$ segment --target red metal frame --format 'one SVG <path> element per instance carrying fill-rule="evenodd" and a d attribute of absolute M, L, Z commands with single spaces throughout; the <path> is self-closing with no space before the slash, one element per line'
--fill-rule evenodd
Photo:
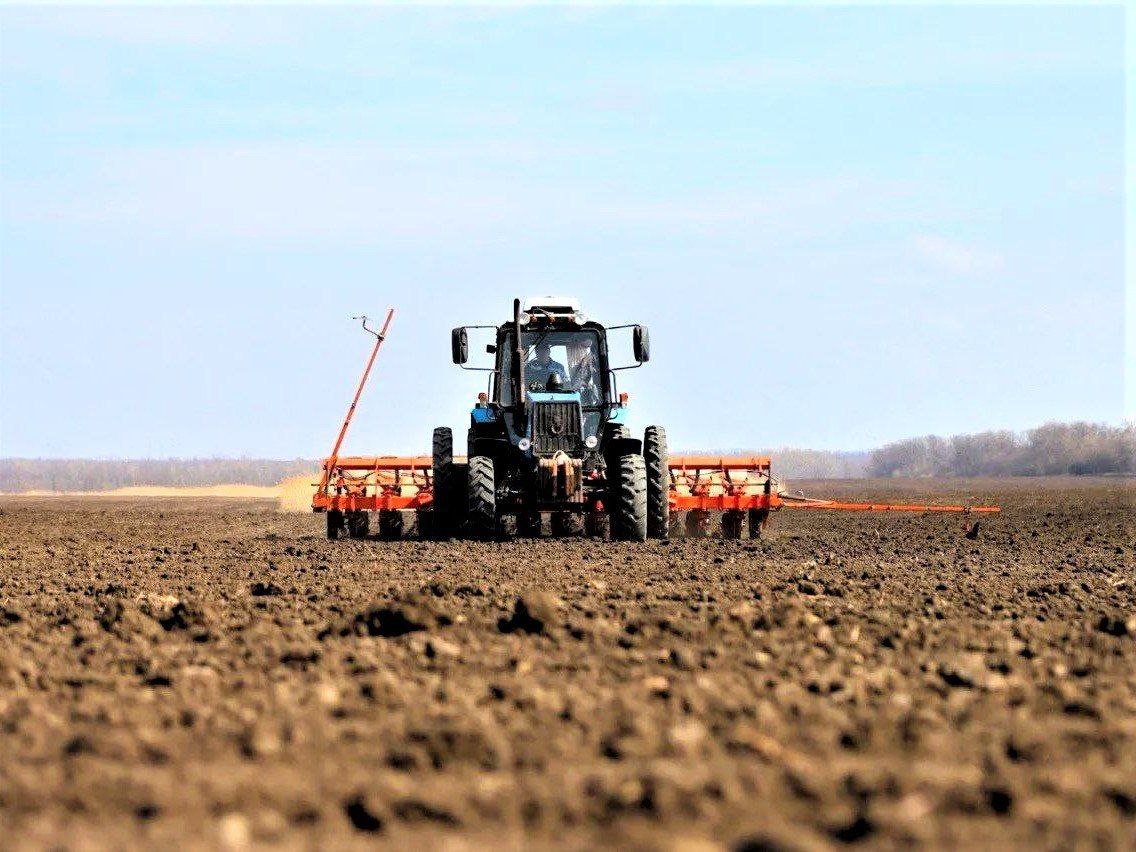
<path fill-rule="evenodd" d="M 1002 508 L 995 506 L 979 506 L 931 504 L 888 504 L 845 502 L 786 496 L 782 496 L 782 507 L 792 509 L 837 510 L 844 511 L 896 511 L 942 513 L 998 513 Z"/>
<path fill-rule="evenodd" d="M 670 504 L 673 511 L 689 510 L 716 511 L 781 508 L 780 498 L 772 488 L 770 457 L 737 457 L 698 455 L 670 456 L 669 463 L 671 477 Z"/>
<path fill-rule="evenodd" d="M 432 458 L 428 457 L 344 457 L 335 460 L 332 476 L 322 481 L 313 497 L 312 508 L 316 511 L 338 510 L 343 511 L 420 510 L 428 508 L 433 502 Z M 414 494 L 403 494 L 408 489 L 416 489 Z"/>
<path fill-rule="evenodd" d="M 773 489 L 770 458 L 762 457 L 675 456 L 668 460 L 672 482 L 669 497 L 671 510 L 716 512 L 758 509 L 775 510 L 788 509 L 984 514 L 1000 512 L 1000 507 L 953 504 L 891 504 L 826 500 L 779 494 Z M 326 460 L 325 475 L 330 465 L 333 475 L 322 480 L 311 504 L 315 511 L 338 510 L 342 511 L 423 510 L 430 508 L 433 501 L 432 459 L 428 456 L 400 457 L 358 457 L 350 456 Z M 411 488 L 415 493 L 405 494 Z"/>
<path fill-rule="evenodd" d="M 771 458 L 761 457 L 672 456 L 669 461 L 671 476 L 670 503 L 672 510 L 714 511 L 802 509 L 844 511 L 891 511 L 937 513 L 998 513 L 1001 507 L 931 504 L 892 504 L 827 500 L 792 496 L 775 491 L 771 473 Z"/>

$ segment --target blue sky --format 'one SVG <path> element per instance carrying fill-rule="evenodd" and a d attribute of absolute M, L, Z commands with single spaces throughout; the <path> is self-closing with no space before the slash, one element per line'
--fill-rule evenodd
<path fill-rule="evenodd" d="M 515 294 L 576 293 L 595 319 L 650 325 L 654 360 L 620 382 L 632 395 L 632 423 L 668 425 L 675 447 L 801 446 L 855 450 L 910 435 L 1027 427 L 1051 420 L 1124 418 L 1124 24 L 1120 7 L 373 9 L 284 7 L 78 9 L 2 7 L 0 21 L 0 451 L 5 456 L 318 456 L 328 449 L 370 344 L 348 317 L 396 306 L 398 314 L 347 447 L 360 453 L 425 451 L 434 424 L 464 426 L 480 380 L 449 365 L 448 328 L 504 320 Z"/>

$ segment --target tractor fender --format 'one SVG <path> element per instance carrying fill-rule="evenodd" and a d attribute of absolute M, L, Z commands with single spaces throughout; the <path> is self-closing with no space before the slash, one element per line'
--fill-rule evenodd
<path fill-rule="evenodd" d="M 469 437 L 469 456 L 486 456 L 496 459 L 506 455 L 510 447 L 509 441 L 505 438 L 471 435 Z"/>

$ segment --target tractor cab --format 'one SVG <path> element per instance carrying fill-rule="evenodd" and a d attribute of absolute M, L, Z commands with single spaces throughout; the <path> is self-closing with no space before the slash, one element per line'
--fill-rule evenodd
<path fill-rule="evenodd" d="M 558 449 L 568 449 L 533 430 L 543 406 L 558 406 L 580 422 L 579 434 L 582 450 L 589 444 L 594 448 L 598 443 L 603 423 L 622 416 L 622 409 L 612 403 L 604 329 L 595 323 L 582 326 L 552 326 L 522 330 L 520 351 L 523 364 L 526 416 L 515 420 L 517 438 L 530 437 L 537 455 Z M 516 410 L 517 358 L 513 328 L 505 328 L 500 334 L 492 399 L 503 411 Z"/>

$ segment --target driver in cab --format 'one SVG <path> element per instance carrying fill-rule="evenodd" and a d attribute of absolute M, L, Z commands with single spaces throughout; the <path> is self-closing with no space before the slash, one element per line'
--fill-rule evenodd
<path fill-rule="evenodd" d="M 525 364 L 525 380 L 531 389 L 536 389 L 539 385 L 539 390 L 559 390 L 565 388 L 568 383 L 568 375 L 564 366 L 551 358 L 551 347 L 549 343 L 542 341 L 536 345 L 534 358 Z M 553 376 L 557 377 L 555 381 L 550 381 Z"/>

